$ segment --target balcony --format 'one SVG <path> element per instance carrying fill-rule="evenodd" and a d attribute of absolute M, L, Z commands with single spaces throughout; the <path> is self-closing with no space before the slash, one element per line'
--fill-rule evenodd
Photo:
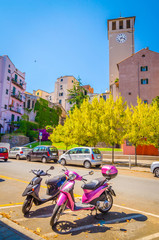
<path fill-rule="evenodd" d="M 20 94 L 16 94 L 12 92 L 11 94 L 11 98 L 12 97 L 20 101 L 21 103 L 22 101 L 22 95 Z"/>
<path fill-rule="evenodd" d="M 10 109 L 10 111 L 21 114 L 22 116 L 21 109 L 20 108 L 16 108 L 13 106 L 11 106 Z"/>
<path fill-rule="evenodd" d="M 20 82 L 17 82 L 13 77 L 12 80 L 11 80 L 13 84 L 14 84 L 23 90 L 24 90 L 24 86 L 23 88 L 24 84 L 23 82 L 18 83 Z"/>

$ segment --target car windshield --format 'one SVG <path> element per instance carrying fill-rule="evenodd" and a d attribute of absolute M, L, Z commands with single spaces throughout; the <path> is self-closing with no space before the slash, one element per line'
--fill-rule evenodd
<path fill-rule="evenodd" d="M 8 151 L 8 149 L 6 148 L 0 148 L 0 153 L 7 153 Z"/>
<path fill-rule="evenodd" d="M 50 148 L 50 152 L 57 152 L 57 149 L 54 147 L 50 147 L 49 150 Z"/>
<path fill-rule="evenodd" d="M 93 153 L 96 154 L 100 154 L 102 153 L 98 150 L 100 149 L 92 149 Z"/>

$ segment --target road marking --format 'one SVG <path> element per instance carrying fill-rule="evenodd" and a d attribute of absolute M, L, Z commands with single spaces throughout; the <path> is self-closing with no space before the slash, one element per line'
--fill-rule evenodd
<path fill-rule="evenodd" d="M 139 240 L 148 240 L 157 239 L 155 238 L 159 237 L 159 232 L 142 238 L 136 239 Z"/>
<path fill-rule="evenodd" d="M 14 178 L 1 175 L 0 174 L 0 178 L 8 179 L 9 180 L 13 180 L 25 183 L 30 183 L 28 181 L 24 181 L 19 179 Z"/>
<path fill-rule="evenodd" d="M 115 204 L 112 205 L 119 208 L 121 208 L 129 210 L 138 212 L 143 214 L 152 216 L 158 218 L 159 218 L 159 215 L 154 214 L 143 211 L 131 208 L 119 205 Z"/>
<path fill-rule="evenodd" d="M 16 207 L 22 206 L 22 204 L 20 205 L 15 205 L 7 206 L 9 205 L 2 207 L 0 207 L 0 209 L 15 208 Z M 1 206 L 1 205 L 0 204 L 0 206 Z"/>
<path fill-rule="evenodd" d="M 15 206 L 16 207 L 18 205 L 21 206 L 23 204 L 23 202 L 20 202 L 20 203 L 10 203 L 10 204 L 2 204 L 2 205 L 0 205 L 0 209 L 5 207 L 6 208 L 6 207 Z M 16 205 L 16 206 L 15 206 Z"/>
<path fill-rule="evenodd" d="M 122 222 L 128 220 L 135 219 L 141 217 L 143 217 L 143 215 L 139 214 L 138 215 L 134 215 L 121 218 L 111 220 L 107 221 L 102 221 L 102 224 L 100 224 L 100 220 L 98 224 L 92 224 L 79 227 L 76 228 L 72 228 L 68 233 L 70 233 L 74 232 L 88 229 L 96 227 L 105 227 L 106 224 L 109 224 Z M 49 233 L 47 234 L 42 235 L 44 236 L 52 235 Z"/>

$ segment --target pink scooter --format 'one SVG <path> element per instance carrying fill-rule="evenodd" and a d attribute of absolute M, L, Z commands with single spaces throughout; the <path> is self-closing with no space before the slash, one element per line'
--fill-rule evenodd
<path fill-rule="evenodd" d="M 105 177 L 99 178 L 97 178 L 86 184 L 85 183 L 87 180 L 75 172 L 67 170 L 66 169 L 65 174 L 68 178 L 64 184 L 62 185 L 58 199 L 56 204 L 50 221 L 50 225 L 53 226 L 56 224 L 61 214 L 62 214 L 66 207 L 72 210 L 72 211 L 87 210 L 94 210 L 94 209 L 98 210 L 103 213 L 107 213 L 111 208 L 113 204 L 113 200 L 112 195 L 117 196 L 111 186 L 108 185 L 108 181 L 113 178 L 117 175 L 118 171 L 115 166 L 109 165 L 104 165 L 101 170 L 102 174 Z M 75 180 L 84 181 L 84 183 L 82 186 L 84 192 L 82 197 L 82 201 L 76 203 L 73 195 L 73 191 L 75 183 Z M 91 171 L 90 170 L 89 175 L 91 175 L 95 172 Z"/>

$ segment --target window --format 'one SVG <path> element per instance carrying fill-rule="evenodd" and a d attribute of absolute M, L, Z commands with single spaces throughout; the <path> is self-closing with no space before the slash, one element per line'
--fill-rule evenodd
<path fill-rule="evenodd" d="M 8 96 L 8 89 L 6 89 L 6 93 Z"/>
<path fill-rule="evenodd" d="M 7 75 L 7 80 L 10 81 L 9 75 L 8 77 Z"/>
<path fill-rule="evenodd" d="M 61 79 L 61 82 L 63 82 L 63 79 Z"/>
<path fill-rule="evenodd" d="M 148 105 L 148 100 L 147 100 L 142 101 L 146 104 L 147 103 Z"/>
<path fill-rule="evenodd" d="M 32 101 L 32 108 L 34 108 L 34 101 Z"/>
<path fill-rule="evenodd" d="M 39 95 L 39 92 L 37 92 L 36 95 Z"/>
<path fill-rule="evenodd" d="M 30 108 L 30 98 L 27 102 L 27 108 Z"/>
<path fill-rule="evenodd" d="M 72 101 L 68 102 L 71 104 L 72 104 Z"/>
<path fill-rule="evenodd" d="M 23 102 L 23 106 L 25 109 L 25 102 Z"/>
<path fill-rule="evenodd" d="M 128 95 L 131 95 L 131 92 L 129 92 Z"/>
<path fill-rule="evenodd" d="M 10 69 L 10 64 L 8 66 Z"/>
<path fill-rule="evenodd" d="M 20 121 L 20 117 L 18 115 L 17 117 L 17 121 L 19 122 Z"/>
<path fill-rule="evenodd" d="M 6 106 L 5 104 L 4 109 L 7 109 L 7 105 Z"/>
<path fill-rule="evenodd" d="M 102 153 L 98 150 L 100 149 L 95 149 L 97 148 L 93 149 L 92 148 L 92 152 L 95 154 L 100 154 Z"/>
<path fill-rule="evenodd" d="M 8 73 L 11 73 L 11 71 L 12 70 L 8 69 Z"/>
<path fill-rule="evenodd" d="M 62 90 L 63 89 L 63 85 L 60 85 L 60 90 Z"/>
<path fill-rule="evenodd" d="M 11 117 L 11 121 L 14 121 L 14 114 L 12 114 Z"/>
<path fill-rule="evenodd" d="M 145 55 L 142 55 L 142 57 L 145 57 Z"/>
<path fill-rule="evenodd" d="M 39 151 L 39 147 L 35 147 L 33 150 L 33 152 L 38 152 Z"/>
<path fill-rule="evenodd" d="M 15 76 L 15 80 L 14 78 L 15 82 L 17 82 L 17 77 L 18 77 L 16 73 Z"/>
<path fill-rule="evenodd" d="M 103 98 L 106 102 L 106 95 L 103 95 Z"/>
<path fill-rule="evenodd" d="M 141 66 L 141 71 L 148 71 L 148 66 Z"/>
<path fill-rule="evenodd" d="M 116 22 L 112 22 L 112 30 L 116 30 Z"/>
<path fill-rule="evenodd" d="M 130 28 L 130 20 L 126 20 L 126 28 Z"/>
<path fill-rule="evenodd" d="M 148 79 L 141 79 L 141 84 L 148 84 Z"/>
<path fill-rule="evenodd" d="M 119 29 L 123 29 L 123 21 L 119 21 Z"/>
<path fill-rule="evenodd" d="M 72 84 L 74 82 L 72 79 Z"/>
<path fill-rule="evenodd" d="M 75 154 L 77 152 L 75 151 L 79 149 L 72 149 L 67 153 L 70 154 Z"/>
<path fill-rule="evenodd" d="M 62 104 L 62 100 L 59 100 L 59 104 Z"/>
<path fill-rule="evenodd" d="M 88 149 L 84 149 L 84 153 L 86 154 L 90 154 L 90 150 Z"/>
<path fill-rule="evenodd" d="M 63 92 L 58 94 L 60 95 L 58 96 L 63 96 Z"/>
<path fill-rule="evenodd" d="M 16 88 L 14 86 L 13 89 L 12 93 L 14 96 L 16 92 Z"/>

